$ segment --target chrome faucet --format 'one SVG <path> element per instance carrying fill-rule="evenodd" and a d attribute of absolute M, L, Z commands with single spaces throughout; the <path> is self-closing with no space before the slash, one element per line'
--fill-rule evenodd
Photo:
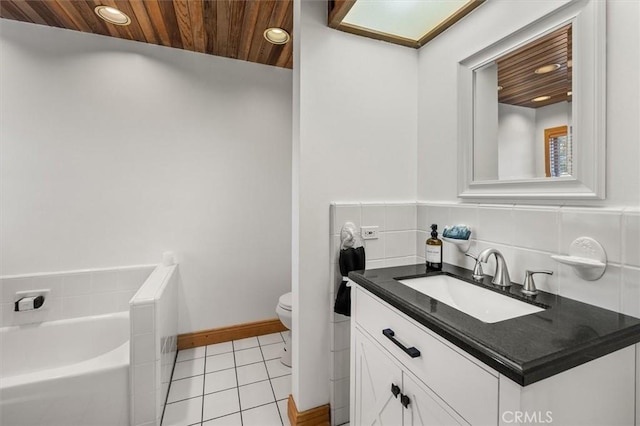
<path fill-rule="evenodd" d="M 493 284 L 503 287 L 507 287 L 511 286 L 510 278 L 507 266 L 503 256 L 499 250 L 492 248 L 488 248 L 479 253 L 477 260 L 478 263 L 482 262 L 483 263 L 487 262 L 488 259 L 491 254 L 494 254 L 496 259 L 496 269 L 495 274 L 492 280 Z"/>

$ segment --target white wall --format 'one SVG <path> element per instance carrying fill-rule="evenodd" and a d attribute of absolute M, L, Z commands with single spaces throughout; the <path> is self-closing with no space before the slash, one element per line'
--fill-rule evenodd
<path fill-rule="evenodd" d="M 538 143 L 535 150 L 535 169 L 536 176 L 545 176 L 545 150 L 543 142 L 545 129 L 567 125 L 570 129 L 572 125 L 572 103 L 562 102 L 535 109 L 535 114 L 536 120 L 535 139 Z"/>
<path fill-rule="evenodd" d="M 0 112 L 2 223 L 0 231 L 2 275 L 159 262 L 163 250 L 176 251 L 182 274 L 180 333 L 275 317 L 277 298 L 290 287 L 291 71 L 267 66 L 101 36 L 2 20 L 0 34 Z"/>
<path fill-rule="evenodd" d="M 474 146 L 473 155 L 475 167 L 473 171 L 475 180 L 494 180 L 499 178 L 499 155 L 498 132 L 499 116 L 497 82 L 497 76 L 498 66 L 493 63 L 479 69 L 475 75 L 475 84 L 478 92 L 474 98 L 474 118 L 473 122 L 475 137 L 473 142 Z"/>
<path fill-rule="evenodd" d="M 329 206 L 331 202 L 350 200 L 384 201 L 389 200 L 414 200 L 416 191 L 417 55 L 415 50 L 348 34 L 328 28 L 326 24 L 327 2 L 295 0 L 294 7 L 296 62 L 294 66 L 294 168 L 293 317 L 293 393 L 298 409 L 302 411 L 327 403 L 329 399 L 329 311 L 330 272 Z"/>
<path fill-rule="evenodd" d="M 563 2 L 520 1 L 516 2 L 497 1 L 485 3 L 460 22 L 419 50 L 418 199 L 432 201 L 457 201 L 457 151 L 456 132 L 451 130 L 457 128 L 457 63 L 463 59 L 550 11 Z M 640 205 L 640 143 L 640 128 L 638 118 L 640 114 L 640 37 L 638 25 L 639 2 L 608 1 L 607 11 L 607 200 L 593 205 Z M 434 156 L 442 161 L 433 161 Z"/>
<path fill-rule="evenodd" d="M 518 179 L 535 177 L 536 153 L 535 149 L 536 143 L 536 109 L 500 103 L 498 105 L 499 114 L 497 138 L 498 142 L 498 179 Z"/>

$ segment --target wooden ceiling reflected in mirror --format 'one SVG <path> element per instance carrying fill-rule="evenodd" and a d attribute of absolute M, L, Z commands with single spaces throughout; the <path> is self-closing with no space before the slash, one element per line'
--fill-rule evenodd
<path fill-rule="evenodd" d="M 572 101 L 572 26 L 569 24 L 501 57 L 496 61 L 498 77 L 498 99 L 500 103 L 533 108 L 538 108 L 564 101 Z M 549 99 L 534 102 L 532 99 L 549 96 Z"/>
<path fill-rule="evenodd" d="M 36 1 L 14 0 L 0 0 L 0 18 L 15 20 L 131 40 L 286 68 L 293 68 L 293 47 L 291 42 L 281 45 L 271 44 L 263 38 L 264 31 L 271 27 L 281 28 L 293 35 L 293 0 L 138 0 L 134 1 L 118 0 L 42 0 Z M 94 12 L 95 7 L 102 5 L 114 7 L 131 17 L 131 24 L 126 26 L 108 24 L 100 19 Z"/>
<path fill-rule="evenodd" d="M 400 1 L 386 0 L 328 0 L 328 25 L 332 28 L 358 35 L 414 48 L 420 48 L 480 6 L 485 0 L 404 0 Z"/>

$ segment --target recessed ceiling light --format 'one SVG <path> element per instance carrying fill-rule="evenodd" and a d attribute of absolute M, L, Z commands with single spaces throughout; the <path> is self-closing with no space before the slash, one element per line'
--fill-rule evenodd
<path fill-rule="evenodd" d="M 263 34 L 265 39 L 271 43 L 280 45 L 285 44 L 290 40 L 290 36 L 288 32 L 281 28 L 277 28 L 269 28 L 265 30 Z"/>
<path fill-rule="evenodd" d="M 551 72 L 556 70 L 560 68 L 561 66 L 562 65 L 556 63 L 554 64 L 546 65 L 538 68 L 533 72 L 536 74 L 543 74 Z"/>
<path fill-rule="evenodd" d="M 100 18 L 107 22 L 117 25 L 121 25 L 123 26 L 131 24 L 131 19 L 126 14 L 115 8 L 108 6 L 102 6 L 104 5 L 95 7 L 94 11 Z"/>
<path fill-rule="evenodd" d="M 532 102 L 539 102 L 547 100 L 551 98 L 551 96 L 546 95 L 544 96 L 540 96 L 532 99 Z"/>

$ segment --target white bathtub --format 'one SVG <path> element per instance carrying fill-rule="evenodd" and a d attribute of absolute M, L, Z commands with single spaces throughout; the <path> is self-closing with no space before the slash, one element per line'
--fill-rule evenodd
<path fill-rule="evenodd" d="M 95 425 L 116 426 L 125 426 L 129 424 L 129 311 L 109 314 L 46 322 L 31 325 L 0 328 L 0 426 L 40 425 L 45 426 L 91 426 Z"/>

